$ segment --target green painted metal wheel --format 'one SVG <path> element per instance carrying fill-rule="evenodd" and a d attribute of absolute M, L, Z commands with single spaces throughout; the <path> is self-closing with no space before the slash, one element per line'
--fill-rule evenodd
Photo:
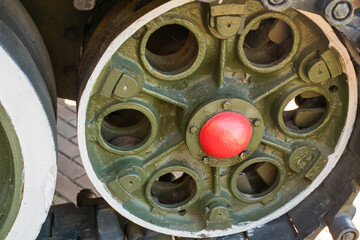
<path fill-rule="evenodd" d="M 0 176 L 1 182 L 0 186 L 1 196 L 0 200 L 1 212 L 0 228 L 3 236 L 10 231 L 11 227 L 15 220 L 20 207 L 20 198 L 17 196 L 21 196 L 22 180 L 22 166 L 22 160 L 21 151 L 17 137 L 12 125 L 11 121 L 4 108 L 0 105 L 0 151 L 1 161 Z"/>
<path fill-rule="evenodd" d="M 118 9 L 105 19 L 91 41 L 81 72 L 85 79 L 78 113 L 78 133 L 81 155 L 88 175 L 102 196 L 121 214 L 140 225 L 162 233 L 185 237 L 217 237 L 245 231 L 266 223 L 284 214 L 301 202 L 322 182 L 336 164 L 350 138 L 357 106 L 357 80 L 348 53 L 324 20 L 317 16 L 291 9 L 279 13 L 267 12 L 258 1 L 245 1 L 221 4 L 208 4 L 190 1 L 175 0 L 161 5 L 154 3 L 136 13 L 129 12 L 125 2 L 118 5 Z M 200 136 L 206 124 L 224 111 L 239 114 L 251 123 L 251 139 L 245 148 L 225 159 L 208 153 Z M 228 140 L 232 129 L 220 122 L 219 128 L 224 129 L 222 139 L 214 143 L 227 147 L 239 144 Z M 107 39 L 109 32 L 119 33 L 114 39 Z M 215 151 L 226 151 L 222 148 Z"/>
<path fill-rule="evenodd" d="M 43 43 L 36 40 L 41 39 L 33 22 L 19 1 L 1 1 L 0 13 L 7 12 L 6 15 L 0 14 L 0 135 L 0 240 L 9 239 L 13 240 L 24 239 L 35 239 L 40 230 L 49 210 L 54 192 L 56 177 L 56 141 L 54 137 L 55 117 L 52 99 L 47 88 L 46 82 L 51 82 L 51 78 L 45 81 L 43 77 L 52 75 L 52 69 L 44 69 L 49 64 L 47 55 L 41 55 L 47 51 Z M 32 49 L 27 48 L 27 40 L 31 42 Z M 27 26 L 25 33 L 23 27 Z M 31 54 L 36 53 L 36 58 Z"/>

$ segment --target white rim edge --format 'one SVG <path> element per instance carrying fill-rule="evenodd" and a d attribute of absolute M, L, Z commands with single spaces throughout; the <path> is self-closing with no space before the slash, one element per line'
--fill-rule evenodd
<path fill-rule="evenodd" d="M 18 214 L 15 221 L 6 238 L 10 240 L 23 239 L 35 239 L 40 231 L 42 225 L 46 218 L 51 205 L 56 183 L 56 173 L 57 169 L 56 164 L 56 148 L 50 124 L 40 100 L 29 79 L 3 48 L 0 47 L 0 70 L 1 74 L 0 81 L 0 102 L 5 109 L 11 120 L 18 138 L 21 149 L 24 167 L 23 174 L 23 193 Z"/>
<path fill-rule="evenodd" d="M 195 0 L 172 0 L 151 11 L 132 24 L 115 38 L 111 43 L 99 61 L 91 75 L 81 96 L 78 112 L 78 132 L 79 146 L 84 166 L 87 173 L 91 181 L 102 196 L 111 206 L 125 217 L 139 225 L 149 229 L 169 235 L 198 238 L 203 236 L 214 237 L 229 235 L 247 231 L 256 228 L 260 227 L 273 220 L 283 215 L 296 206 L 318 187 L 335 166 L 338 160 L 341 156 L 351 135 L 355 120 L 357 104 L 357 78 L 350 57 L 345 48 L 325 20 L 317 15 L 305 12 L 302 13 L 319 25 L 331 41 L 331 45 L 340 51 L 345 70 L 348 76 L 349 86 L 349 104 L 348 113 L 345 126 L 341 134 L 340 140 L 337 145 L 333 154 L 329 156 L 328 163 L 321 173 L 311 185 L 288 203 L 271 214 L 255 222 L 248 222 L 233 226 L 225 230 L 216 230 L 212 231 L 204 230 L 197 232 L 192 232 L 177 231 L 157 226 L 149 223 L 135 216 L 123 208 L 121 204 L 115 200 L 102 182 L 97 177 L 91 165 L 87 150 L 85 134 L 85 119 L 88 102 L 92 88 L 98 76 L 108 61 L 118 48 L 141 27 L 148 22 L 168 11 L 172 9 L 193 1 Z"/>

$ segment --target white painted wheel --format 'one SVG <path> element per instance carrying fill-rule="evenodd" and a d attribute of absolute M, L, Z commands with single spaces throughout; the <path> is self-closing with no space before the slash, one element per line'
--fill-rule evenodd
<path fill-rule="evenodd" d="M 197 238 L 204 237 L 213 237 L 229 235 L 250 230 L 263 225 L 287 213 L 305 199 L 315 189 L 320 185 L 335 166 L 342 154 L 346 146 L 351 135 L 355 119 L 357 104 L 357 80 L 354 69 L 349 56 L 346 50 L 334 33 L 331 28 L 322 18 L 315 15 L 303 12 L 304 15 L 318 25 L 324 32 L 330 43 L 329 48 L 333 47 L 339 52 L 343 66 L 343 70 L 347 77 L 349 86 L 348 90 L 349 100 L 346 119 L 343 129 L 333 153 L 328 156 L 328 162 L 321 172 L 309 186 L 290 201 L 266 216 L 254 221 L 243 222 L 224 229 L 210 230 L 204 230 L 196 232 L 175 230 L 157 225 L 136 216 L 131 212 L 124 208 L 123 203 L 117 199 L 105 183 L 100 180 L 94 168 L 95 163 L 92 161 L 88 144 L 87 119 L 89 100 L 94 92 L 97 82 L 99 76 L 114 54 L 132 35 L 146 24 L 161 15 L 173 9 L 191 2 L 193 2 L 188 0 L 174 0 L 166 3 L 145 14 L 130 25 L 113 40 L 99 60 L 96 66 L 89 77 L 81 96 L 78 113 L 78 135 L 80 151 L 85 168 L 92 182 L 97 189 L 107 202 L 121 214 L 137 224 L 152 230 L 167 234 L 184 237 L 193 237 Z"/>
<path fill-rule="evenodd" d="M 15 32 L 0 18 L 0 127 L 7 143 L 1 146 L 7 146 L 7 150 L 1 149 L 10 155 L 9 159 L 0 155 L 0 168 L 10 162 L 9 180 L 11 187 L 9 191 L 3 189 L 12 200 L 0 202 L 0 208 L 2 212 L 0 219 L 0 239 L 16 240 L 21 239 L 35 239 L 38 234 L 50 208 L 55 188 L 57 167 L 56 162 L 57 156 L 56 152 L 55 117 L 50 96 L 44 80 L 31 55 Z M 3 172 L 1 176 L 5 178 L 7 174 L 3 167 Z"/>

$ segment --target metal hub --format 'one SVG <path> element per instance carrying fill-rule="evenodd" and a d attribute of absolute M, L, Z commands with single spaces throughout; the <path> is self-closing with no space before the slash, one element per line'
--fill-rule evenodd
<path fill-rule="evenodd" d="M 233 157 L 240 154 L 246 147 L 249 143 L 251 138 L 252 133 L 252 129 L 250 121 L 243 115 L 239 113 L 233 112 L 224 112 L 216 115 L 207 121 L 201 130 L 199 140 L 202 147 L 205 153 L 211 156 L 219 158 L 226 158 Z"/>
<path fill-rule="evenodd" d="M 201 161 L 205 164 L 216 167 L 223 167 L 236 164 L 250 156 L 258 147 L 264 132 L 264 127 L 262 115 L 250 102 L 236 98 L 228 98 L 211 101 L 200 107 L 193 115 L 187 125 L 186 134 L 186 144 L 193 157 Z M 234 113 L 242 115 L 235 115 L 236 119 L 234 123 L 232 118 L 228 120 L 228 116 L 224 119 L 218 117 L 225 113 Z M 217 129 L 207 129 L 208 125 L 215 119 L 220 124 L 216 124 Z M 231 133 L 230 139 L 228 138 Z"/>
<path fill-rule="evenodd" d="M 113 41 L 109 48 L 117 50 L 106 52 L 93 72 L 82 96 L 79 108 L 79 141 L 85 168 L 100 192 L 120 213 L 141 225 L 167 234 L 188 237 L 220 236 L 247 230 L 269 221 L 287 212 L 317 187 L 336 163 L 347 142 L 354 117 L 349 109 L 357 97 L 352 88 L 356 88 L 352 67 L 342 67 L 346 57 L 340 48 L 329 47 L 333 41 L 339 43 L 336 37 L 327 35 L 309 18 L 292 9 L 279 13 L 267 12 L 258 1 L 206 5 L 198 2 L 185 3 L 179 0 L 155 9 L 140 21 L 136 21 Z"/>

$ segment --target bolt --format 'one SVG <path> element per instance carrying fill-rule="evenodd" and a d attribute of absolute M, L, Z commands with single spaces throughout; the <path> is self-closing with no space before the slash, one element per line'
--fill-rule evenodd
<path fill-rule="evenodd" d="M 224 110 L 228 110 L 231 109 L 232 105 L 233 104 L 229 101 L 225 101 L 223 104 L 223 108 Z"/>
<path fill-rule="evenodd" d="M 208 163 L 209 165 L 209 157 L 205 156 L 204 158 L 203 156 L 203 160 L 202 158 L 203 163 L 207 165 Z"/>
<path fill-rule="evenodd" d="M 274 5 L 278 5 L 283 3 L 285 0 L 269 0 L 270 3 Z"/>
<path fill-rule="evenodd" d="M 194 126 L 190 128 L 190 132 L 193 134 L 195 134 L 197 132 L 197 128 L 198 127 Z"/>
<path fill-rule="evenodd" d="M 248 150 L 244 150 L 242 153 L 240 153 L 239 157 L 241 157 L 239 158 L 243 160 L 246 159 L 249 153 L 249 151 Z"/>
<path fill-rule="evenodd" d="M 334 18 L 338 20 L 342 20 L 346 18 L 349 14 L 350 13 L 350 9 L 348 4 L 343 2 L 337 3 L 333 10 L 333 14 Z"/>
<path fill-rule="evenodd" d="M 345 233 L 342 237 L 341 240 L 352 240 L 356 239 L 356 236 L 354 232 L 349 232 Z"/>
<path fill-rule="evenodd" d="M 255 119 L 253 122 L 253 125 L 256 127 L 260 126 L 261 123 L 259 119 Z"/>

